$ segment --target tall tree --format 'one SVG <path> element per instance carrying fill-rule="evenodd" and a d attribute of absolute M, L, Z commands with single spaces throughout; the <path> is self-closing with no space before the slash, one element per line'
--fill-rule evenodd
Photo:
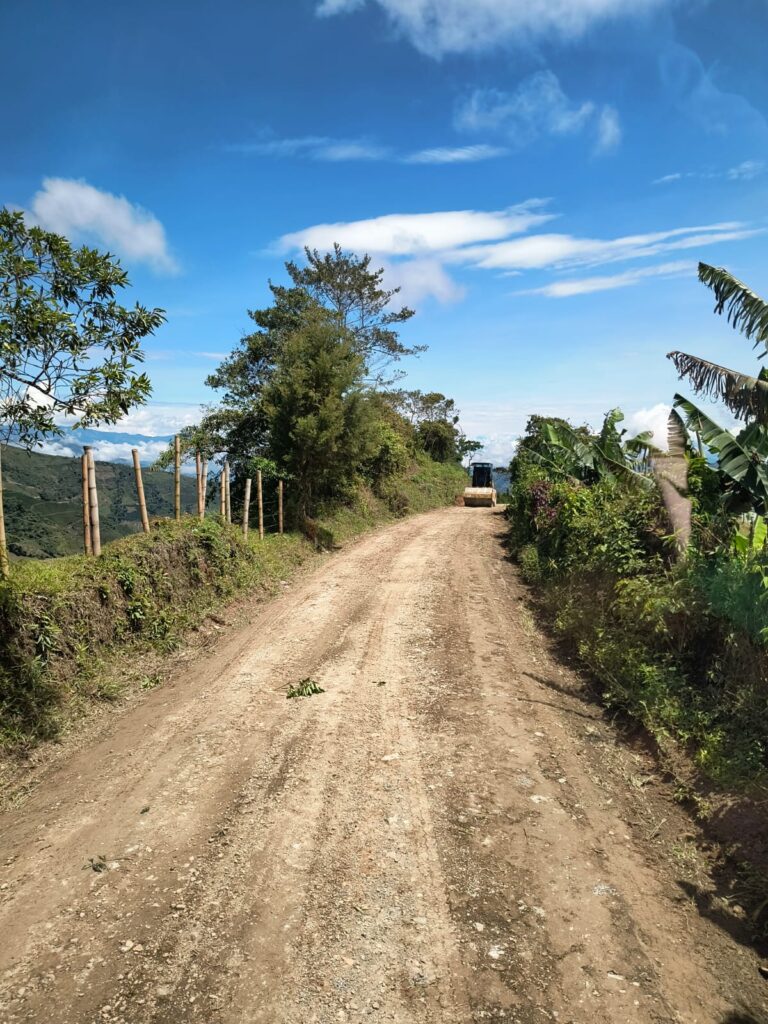
<path fill-rule="evenodd" d="M 164 311 L 140 306 L 128 310 L 117 302 L 118 291 L 128 285 L 127 275 L 113 257 L 85 246 L 76 250 L 64 237 L 26 224 L 23 215 L 3 208 L 0 212 L 0 435 L 30 448 L 44 436 L 62 434 L 61 416 L 69 417 L 74 427 L 117 422 L 131 407 L 145 403 L 151 389 L 149 378 L 136 367 L 144 359 L 140 343 L 164 322 Z M 7 572 L 7 560 L 0 554 L 0 571 Z"/>
<path fill-rule="evenodd" d="M 371 270 L 371 257 L 367 254 L 360 256 L 344 251 L 338 243 L 334 243 L 333 251 L 321 255 L 318 250 L 305 247 L 306 264 L 301 266 L 291 260 L 286 263 L 286 268 L 295 287 L 309 294 L 317 304 L 334 312 L 339 316 L 344 327 L 351 332 L 355 345 L 365 362 L 367 374 L 380 379 L 388 365 L 406 355 L 411 355 L 424 350 L 426 346 L 406 347 L 401 343 L 395 327 L 409 320 L 415 311 L 405 306 L 398 309 L 392 308 L 392 300 L 399 294 L 400 288 L 388 289 L 383 285 L 384 269 Z"/>
<path fill-rule="evenodd" d="M 271 449 L 280 469 L 293 477 L 300 511 L 304 515 L 314 515 L 324 500 L 343 492 L 373 452 L 375 436 L 375 422 L 363 389 L 364 362 L 350 333 L 340 328 L 336 318 L 318 309 L 284 341 L 273 376 L 264 393 L 264 407 L 269 423 Z"/>

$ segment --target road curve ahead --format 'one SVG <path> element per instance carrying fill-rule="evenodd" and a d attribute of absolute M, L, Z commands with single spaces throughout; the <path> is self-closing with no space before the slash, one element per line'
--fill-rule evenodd
<path fill-rule="evenodd" d="M 301 578 L 205 660 L 183 665 L 172 681 L 108 721 L 93 744 L 61 759 L 27 798 L 0 818 L 0 1022 L 87 1024 L 284 1024 L 379 1021 L 448 1024 L 482 1021 L 575 1024 L 727 1024 L 761 1018 L 767 992 L 753 955 L 697 910 L 678 886 L 673 861 L 660 853 L 651 785 L 632 786 L 641 755 L 623 749 L 598 711 L 581 696 L 579 679 L 555 659 L 524 607 L 514 568 L 503 558 L 503 517 L 492 510 L 451 508 L 400 522 L 361 540 Z M 325 692 L 287 701 L 285 687 L 310 676 Z"/>

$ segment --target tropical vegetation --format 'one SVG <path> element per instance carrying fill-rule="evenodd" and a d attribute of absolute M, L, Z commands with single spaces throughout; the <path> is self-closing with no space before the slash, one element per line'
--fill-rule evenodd
<path fill-rule="evenodd" d="M 669 355 L 696 395 L 720 400 L 739 425 L 735 431 L 721 425 L 692 397 L 676 394 L 668 425 L 668 445 L 657 448 L 650 433 L 627 438 L 619 409 L 609 412 L 599 432 L 554 418 L 531 417 L 511 466 L 509 521 L 511 543 L 527 579 L 535 584 L 556 628 L 590 669 L 607 704 L 644 722 L 665 750 L 686 749 L 704 777 L 729 786 L 760 787 L 768 781 L 768 560 L 766 520 L 768 505 L 768 378 L 763 369 L 751 376 L 678 351 Z M 699 279 L 715 293 L 715 310 L 765 354 L 768 349 L 768 304 L 724 270 L 700 264 Z"/>

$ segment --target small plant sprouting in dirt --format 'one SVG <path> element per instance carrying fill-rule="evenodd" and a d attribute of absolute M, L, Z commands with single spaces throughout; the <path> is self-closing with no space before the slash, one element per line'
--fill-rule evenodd
<path fill-rule="evenodd" d="M 153 689 L 159 685 L 161 681 L 161 676 L 157 673 L 144 676 L 141 680 L 140 685 L 141 689 L 145 691 Z"/>
<path fill-rule="evenodd" d="M 325 692 L 323 688 L 313 679 L 307 677 L 296 684 L 289 686 L 286 695 L 287 699 L 291 699 L 301 697 L 307 697 Z"/>
<path fill-rule="evenodd" d="M 109 869 L 106 857 L 104 854 L 100 854 L 95 857 L 89 858 L 87 863 L 83 866 L 83 870 L 90 869 L 97 873 L 100 873 Z"/>

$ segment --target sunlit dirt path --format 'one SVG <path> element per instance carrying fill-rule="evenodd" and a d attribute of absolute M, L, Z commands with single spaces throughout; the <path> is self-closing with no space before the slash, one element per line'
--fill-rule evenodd
<path fill-rule="evenodd" d="M 451 1023 L 491 1020 L 536 1024 L 638 1024 L 648 1022 L 730 1024 L 763 1019 L 768 991 L 753 953 L 698 913 L 677 882 L 673 863 L 653 842 L 664 794 L 632 780 L 649 766 L 619 742 L 596 708 L 584 698 L 580 680 L 552 654 L 521 600 L 522 590 L 500 544 L 504 520 L 492 510 L 451 508 L 401 522 L 365 538 L 297 581 L 213 654 L 105 723 L 95 744 L 62 759 L 26 800 L 0 817 L 0 1022 L 223 1022 L 227 1024 L 385 1021 Z M 286 701 L 285 687 L 306 677 L 319 681 L 324 694 Z"/>

